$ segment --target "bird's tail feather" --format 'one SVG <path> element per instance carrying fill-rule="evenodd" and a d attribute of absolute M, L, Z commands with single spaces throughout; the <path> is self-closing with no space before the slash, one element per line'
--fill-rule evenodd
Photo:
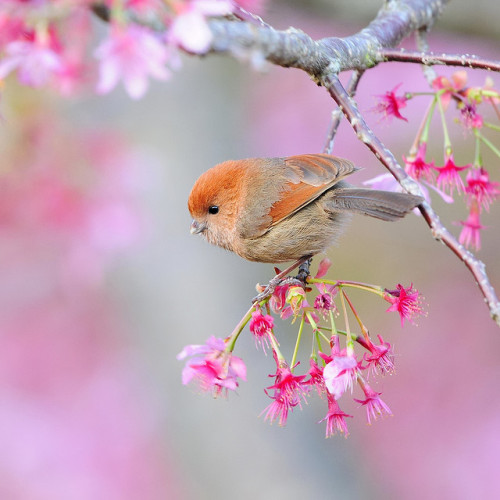
<path fill-rule="evenodd" d="M 337 211 L 347 210 L 352 211 L 387 221 L 392 221 L 403 217 L 410 211 L 423 201 L 421 197 L 405 193 L 401 193 L 360 188 L 341 188 L 335 190 L 335 196 L 329 200 L 328 206 Z"/>

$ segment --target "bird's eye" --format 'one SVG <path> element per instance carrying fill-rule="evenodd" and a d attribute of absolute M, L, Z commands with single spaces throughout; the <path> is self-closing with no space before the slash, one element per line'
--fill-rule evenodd
<path fill-rule="evenodd" d="M 210 206 L 208 210 L 209 213 L 214 215 L 218 213 L 219 211 L 219 207 L 214 205 L 212 206 Z"/>

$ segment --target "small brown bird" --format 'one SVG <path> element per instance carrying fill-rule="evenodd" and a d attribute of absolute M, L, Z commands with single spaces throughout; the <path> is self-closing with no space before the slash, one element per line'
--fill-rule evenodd
<path fill-rule="evenodd" d="M 232 251 L 246 259 L 259 262 L 276 263 L 297 260 L 322 252 L 334 243 L 353 214 L 360 213 L 391 222 L 402 217 L 423 201 L 420 197 L 408 194 L 352 187 L 342 179 L 358 170 L 350 161 L 325 154 L 306 154 L 296 156 L 280 158 L 256 158 L 224 162 L 206 171 L 196 182 L 189 196 L 188 207 L 193 218 L 191 233 L 201 233 L 211 243 Z"/>

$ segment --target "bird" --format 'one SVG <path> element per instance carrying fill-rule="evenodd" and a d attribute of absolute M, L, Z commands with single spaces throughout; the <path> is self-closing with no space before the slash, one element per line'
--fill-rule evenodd
<path fill-rule="evenodd" d="M 188 209 L 193 219 L 190 228 L 190 233 L 203 235 L 208 242 L 233 252 L 247 260 L 265 263 L 280 263 L 308 258 L 325 251 L 337 241 L 353 214 L 362 214 L 386 221 L 399 220 L 423 201 L 421 197 L 406 193 L 384 191 L 355 187 L 343 180 L 360 169 L 349 160 L 326 154 L 302 154 L 297 156 L 266 158 L 255 158 L 225 161 L 204 172 L 195 182 L 188 199 Z"/>

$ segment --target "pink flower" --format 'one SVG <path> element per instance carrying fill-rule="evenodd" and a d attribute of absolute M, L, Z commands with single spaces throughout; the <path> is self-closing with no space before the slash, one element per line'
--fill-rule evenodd
<path fill-rule="evenodd" d="M 228 390 L 235 390 L 239 386 L 238 379 L 246 380 L 246 368 L 242 359 L 235 356 L 230 352 L 226 351 L 226 345 L 223 339 L 218 338 L 211 336 L 204 345 L 187 345 L 177 356 L 178 361 L 191 357 L 187 362 L 182 373 L 182 381 L 185 386 L 193 380 L 197 381 L 201 389 L 205 391 L 212 391 L 216 397 L 223 392 L 227 395 Z"/>
<path fill-rule="evenodd" d="M 327 395 L 328 405 L 328 411 L 326 416 L 320 422 L 326 421 L 326 433 L 325 437 L 327 438 L 332 436 L 338 432 L 344 433 L 345 437 L 349 434 L 345 418 L 348 417 L 352 418 L 352 416 L 345 413 L 341 410 L 336 400 L 332 395 L 328 393 Z"/>
<path fill-rule="evenodd" d="M 269 303 L 272 310 L 274 312 L 277 314 L 280 313 L 286 304 L 286 299 L 288 291 L 289 285 L 281 285 L 276 287 L 270 299 Z"/>
<path fill-rule="evenodd" d="M 326 257 L 321 260 L 321 261 L 318 267 L 317 274 L 316 272 L 315 278 L 320 278 L 324 277 L 327 273 L 331 265 L 331 261 Z"/>
<path fill-rule="evenodd" d="M 465 191 L 469 205 L 475 202 L 480 206 L 488 210 L 490 204 L 500 193 L 499 187 L 500 183 L 489 181 L 489 172 L 482 168 L 477 169 L 471 169 L 468 173 L 466 178 L 467 186 L 465 187 Z"/>
<path fill-rule="evenodd" d="M 272 316 L 268 315 L 263 315 L 260 310 L 257 310 L 252 313 L 252 318 L 249 324 L 249 328 L 255 339 L 257 345 L 261 345 L 264 351 L 266 346 L 268 347 L 268 342 L 269 338 L 273 333 L 274 320 Z"/>
<path fill-rule="evenodd" d="M 299 286 L 292 286 L 287 288 L 286 299 L 286 303 L 290 305 L 283 308 L 280 315 L 282 319 L 286 319 L 293 315 L 295 320 L 301 313 L 303 308 L 308 307 L 308 303 L 305 299 L 306 294 L 303 288 Z"/>
<path fill-rule="evenodd" d="M 383 118 L 389 118 L 393 116 L 404 121 L 409 121 L 401 115 L 400 110 L 405 107 L 408 99 L 405 95 L 402 96 L 398 96 L 395 94 L 396 90 L 403 84 L 399 84 L 390 91 L 386 92 L 384 95 L 378 95 L 380 101 L 374 109 L 374 111 L 384 114 Z"/>
<path fill-rule="evenodd" d="M 435 167 L 433 162 L 429 163 L 428 164 L 425 160 L 427 143 L 420 143 L 416 156 L 411 156 L 408 158 L 403 157 L 405 164 L 407 173 L 415 179 L 419 180 L 422 178 L 432 182 L 434 178 L 434 174 L 432 170 Z"/>
<path fill-rule="evenodd" d="M 454 73 L 451 78 L 451 81 L 447 78 L 443 76 L 440 76 L 435 79 L 432 84 L 432 87 L 437 90 L 445 90 L 441 95 L 441 100 L 444 110 L 446 110 L 454 94 L 461 94 L 464 89 L 467 82 L 467 74 L 465 70 L 461 70 Z"/>
<path fill-rule="evenodd" d="M 50 38 L 43 40 L 35 36 L 30 40 L 25 40 L 13 41 L 7 44 L 5 48 L 5 56 L 0 62 L 0 79 L 4 79 L 11 71 L 17 70 L 19 80 L 22 84 L 34 87 L 40 87 L 48 83 L 58 71 L 62 71 L 64 66 L 60 54 L 56 52 L 50 43 Z"/>
<path fill-rule="evenodd" d="M 170 75 L 165 65 L 168 58 L 167 48 L 158 38 L 145 28 L 135 25 L 124 27 L 114 25 L 111 30 L 110 37 L 99 45 L 95 53 L 96 57 L 101 60 L 99 68 L 99 78 L 96 91 L 101 94 L 109 92 L 122 80 L 126 90 L 130 96 L 135 99 L 141 98 L 147 92 L 149 75 L 160 80 L 166 80 Z"/>
<path fill-rule="evenodd" d="M 399 313 L 401 318 L 401 325 L 404 326 L 404 321 L 405 319 L 411 322 L 413 317 L 423 312 L 418 290 L 413 290 L 413 284 L 406 288 L 399 284 L 398 283 L 396 290 L 385 290 L 384 299 L 392 304 L 386 311 L 387 312 L 395 311 Z"/>
<path fill-rule="evenodd" d="M 371 387 L 364 383 L 360 383 L 365 395 L 365 399 L 363 400 L 353 399 L 357 402 L 366 407 L 367 417 L 368 423 L 371 424 L 371 419 L 375 420 L 384 413 L 388 415 L 392 415 L 391 411 L 387 404 L 379 397 L 381 393 L 375 392 Z"/>
<path fill-rule="evenodd" d="M 480 129 L 483 125 L 483 119 L 481 115 L 477 112 L 476 105 L 472 103 L 467 104 L 463 104 L 460 108 L 460 120 L 466 129 Z"/>
<path fill-rule="evenodd" d="M 470 164 L 460 167 L 456 165 L 452 154 L 447 156 L 444 167 L 435 167 L 438 172 L 437 183 L 438 188 L 443 189 L 446 193 L 447 189 L 451 197 L 452 196 L 455 188 L 460 192 L 464 192 L 464 185 L 459 173 L 460 172 L 470 167 Z"/>
<path fill-rule="evenodd" d="M 286 424 L 289 411 L 298 405 L 300 408 L 300 398 L 305 396 L 306 391 L 303 386 L 302 382 L 306 375 L 298 376 L 293 375 L 288 366 L 279 366 L 275 375 L 275 384 L 265 390 L 266 394 L 274 400 L 264 411 L 266 413 L 265 420 L 269 419 L 272 424 L 277 418 L 281 426 Z M 268 392 L 267 389 L 273 389 L 275 393 L 271 396 Z"/>
<path fill-rule="evenodd" d="M 466 221 L 459 221 L 464 226 L 459 237 L 459 242 L 468 248 L 472 246 L 477 250 L 480 250 L 481 246 L 481 229 L 485 228 L 480 222 L 480 212 L 477 203 L 473 203 L 470 210 L 469 215 Z"/>
<path fill-rule="evenodd" d="M 368 363 L 366 367 L 370 369 L 375 373 L 379 372 L 382 374 L 388 374 L 394 372 L 394 354 L 390 343 L 383 341 L 382 335 L 377 335 L 377 336 L 381 344 L 376 345 L 371 342 L 367 343 L 367 347 L 370 351 L 371 355 L 365 353 L 364 360 Z"/>
<path fill-rule="evenodd" d="M 325 384 L 329 392 L 338 400 L 346 390 L 350 388 L 352 392 L 353 383 L 356 379 L 359 368 L 359 364 L 354 355 L 342 354 L 344 355 L 335 355 L 332 361 L 325 366 L 323 373 Z"/>
<path fill-rule="evenodd" d="M 321 293 L 316 296 L 314 304 L 314 308 L 326 319 L 329 315 L 330 311 L 336 310 L 336 306 L 334 300 L 337 293 L 337 289 L 335 286 L 322 283 L 318 284 L 315 285 Z"/>
<path fill-rule="evenodd" d="M 326 391 L 323 375 L 323 368 L 318 365 L 314 359 L 310 359 L 310 368 L 307 374 L 310 378 L 306 380 L 301 385 L 312 387 L 314 386 L 320 396 Z"/>
<path fill-rule="evenodd" d="M 209 28 L 206 19 L 209 16 L 223 16 L 231 14 L 234 9 L 234 4 L 228 0 L 191 0 L 180 5 L 178 15 L 175 17 L 168 34 L 168 42 L 178 46 L 190 52 L 200 54 L 205 53 L 209 50 L 212 39 L 212 33 Z"/>

